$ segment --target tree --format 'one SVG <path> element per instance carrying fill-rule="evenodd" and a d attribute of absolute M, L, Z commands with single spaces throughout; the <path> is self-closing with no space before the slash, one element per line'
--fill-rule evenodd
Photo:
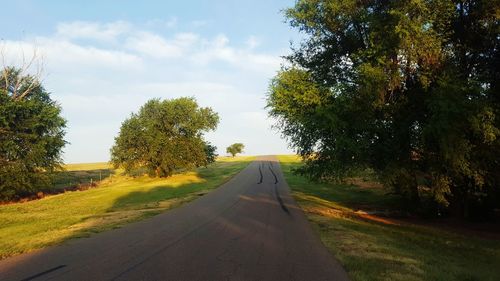
<path fill-rule="evenodd" d="M 214 146 L 207 142 L 205 145 L 205 149 L 206 161 L 205 165 L 215 162 L 218 156 L 217 151 L 216 153 L 217 148 L 218 147 Z"/>
<path fill-rule="evenodd" d="M 235 143 L 226 148 L 226 152 L 232 155 L 232 157 L 235 157 L 236 154 L 241 153 L 242 153 L 244 148 L 244 144 L 240 143 Z"/>
<path fill-rule="evenodd" d="M 376 170 L 384 182 L 405 199 L 408 206 L 419 209 L 425 204 L 441 210 L 455 210 L 467 216 L 478 210 L 489 210 L 498 205 L 500 177 L 500 129 L 500 107 L 499 74 L 500 56 L 498 1 L 454 1 L 450 0 L 412 1 L 302 0 L 285 12 L 292 25 L 308 35 L 288 58 L 291 66 L 283 69 L 272 81 L 269 88 L 268 105 L 270 115 L 278 119 L 278 127 L 306 162 L 301 172 L 316 179 L 325 180 L 340 178 L 362 168 L 370 167 Z"/>
<path fill-rule="evenodd" d="M 60 116 L 61 110 L 59 105 L 51 99 L 49 94 L 44 88 L 36 77 L 23 74 L 23 69 L 5 67 L 0 74 L 0 200 L 10 200 L 31 194 L 51 185 L 50 172 L 59 168 L 62 163 L 61 155 L 62 149 L 66 143 L 63 138 L 65 134 L 64 129 L 67 122 Z"/>
<path fill-rule="evenodd" d="M 152 99 L 142 106 L 137 114 L 133 114 L 123 122 L 119 134 L 115 139 L 115 143 L 111 150 L 111 162 L 117 167 L 123 167 L 127 173 L 137 168 L 145 168 L 149 176 L 167 177 L 179 169 L 187 169 L 204 165 L 211 161 L 213 156 L 207 154 L 207 148 L 209 153 L 214 148 L 204 141 L 203 134 L 208 131 L 215 130 L 219 120 L 218 115 L 209 108 L 200 108 L 194 98 L 178 98 L 169 100 Z"/>

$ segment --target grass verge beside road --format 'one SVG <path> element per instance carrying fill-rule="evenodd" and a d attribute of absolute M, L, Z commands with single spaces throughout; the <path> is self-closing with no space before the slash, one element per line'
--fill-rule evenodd
<path fill-rule="evenodd" d="M 387 191 L 382 187 L 361 186 L 345 184 L 329 184 L 312 182 L 303 177 L 292 173 L 292 169 L 300 166 L 300 160 L 295 156 L 279 156 L 283 172 L 295 199 L 304 211 L 325 245 L 341 262 L 353 280 L 500 280 L 500 240 L 487 239 L 445 230 L 435 227 L 416 224 L 382 216 L 372 215 L 368 212 L 361 212 L 360 209 L 377 210 L 386 211 L 396 204 L 396 198 L 385 195 Z"/>
<path fill-rule="evenodd" d="M 219 159 L 216 163 L 191 171 L 178 174 L 168 178 L 152 178 L 145 176 L 133 178 L 117 174 L 102 181 L 99 187 L 83 191 L 68 192 L 28 202 L 4 205 L 0 206 L 0 258 L 6 257 L 59 243 L 71 238 L 84 237 L 96 232 L 118 227 L 124 224 L 154 215 L 178 205 L 192 200 L 221 185 L 248 165 L 255 157 L 240 157 L 228 158 L 224 157 Z M 81 164 L 68 166 L 66 170 L 97 170 L 110 168 L 105 164 L 93 163 L 88 165 Z"/>

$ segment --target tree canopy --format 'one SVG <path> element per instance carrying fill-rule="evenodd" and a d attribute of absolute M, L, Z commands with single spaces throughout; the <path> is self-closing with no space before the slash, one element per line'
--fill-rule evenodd
<path fill-rule="evenodd" d="M 500 86 L 499 2 L 486 0 L 470 1 L 446 0 L 417 1 L 413 0 L 372 1 L 300 0 L 285 13 L 292 26 L 306 34 L 306 39 L 287 57 L 291 66 L 284 68 L 272 81 L 269 88 L 268 107 L 270 114 L 278 119 L 278 127 L 306 162 L 301 172 L 314 178 L 326 180 L 340 178 L 362 168 L 374 168 L 384 182 L 407 200 L 407 206 L 419 208 L 428 203 L 436 210 L 452 209 L 467 216 L 498 206 L 500 177 Z"/>
<path fill-rule="evenodd" d="M 203 134 L 216 128 L 219 121 L 218 115 L 211 108 L 199 107 L 195 99 L 191 98 L 178 98 L 169 100 L 152 99 L 142 106 L 138 113 L 134 113 L 122 123 L 119 134 L 115 139 L 115 143 L 111 150 L 111 162 L 117 167 L 121 166 L 128 172 L 138 168 L 145 168 L 149 175 L 163 177 L 170 176 L 175 170 L 202 166 L 214 160 L 213 154 L 215 148 L 203 140 Z"/>
<path fill-rule="evenodd" d="M 233 158 L 237 153 L 242 153 L 244 148 L 244 144 L 240 143 L 234 143 L 226 148 L 226 152 L 232 155 Z"/>
<path fill-rule="evenodd" d="M 61 155 L 62 149 L 66 143 L 63 138 L 65 134 L 64 130 L 66 122 L 61 116 L 61 107 L 51 99 L 49 94 L 40 83 L 37 78 L 29 75 L 24 75 L 20 69 L 7 66 L 0 74 L 0 200 L 9 200 L 28 195 L 49 186 L 51 181 L 49 172 L 59 168 L 62 163 Z"/>

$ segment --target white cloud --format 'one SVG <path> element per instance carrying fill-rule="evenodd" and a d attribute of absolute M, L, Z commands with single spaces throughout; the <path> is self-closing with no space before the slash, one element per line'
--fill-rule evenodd
<path fill-rule="evenodd" d="M 191 27 L 196 28 L 194 29 L 199 28 L 209 25 L 209 21 L 203 20 L 195 20 L 190 23 Z"/>
<path fill-rule="evenodd" d="M 247 39 L 246 44 L 249 49 L 254 49 L 259 46 L 261 45 L 261 41 L 255 36 L 251 36 Z"/>
<path fill-rule="evenodd" d="M 104 24 L 95 22 L 75 21 L 73 22 L 69 22 L 61 23 L 57 25 L 57 31 L 56 35 L 63 38 L 70 39 L 92 39 L 106 41 L 112 41 L 116 40 L 118 36 L 130 31 L 132 25 L 123 21 L 118 21 Z"/>
<path fill-rule="evenodd" d="M 205 43 L 202 49 L 192 55 L 193 61 L 204 64 L 208 64 L 215 61 L 223 61 L 240 68 L 258 72 L 259 71 L 271 75 L 279 68 L 282 60 L 279 56 L 260 53 L 257 53 L 250 49 L 244 48 L 236 48 L 229 45 L 229 40 L 225 35 L 221 34 L 211 40 Z"/>
<path fill-rule="evenodd" d="M 128 49 L 133 50 L 145 55 L 157 58 L 172 58 L 179 57 L 183 55 L 183 49 L 178 46 L 167 41 L 162 37 L 158 35 L 148 32 L 141 32 L 131 37 L 127 38 L 125 45 Z"/>
<path fill-rule="evenodd" d="M 83 46 L 67 41 L 58 41 L 49 39 L 47 40 L 39 40 L 39 47 L 49 60 L 48 63 L 56 63 L 60 65 L 74 69 L 78 67 L 87 66 L 99 68 L 112 68 L 117 69 L 130 68 L 130 70 L 142 64 L 142 59 L 136 55 L 117 50 L 110 50 L 89 46 Z"/>
<path fill-rule="evenodd" d="M 133 50 L 141 54 L 156 58 L 178 58 L 184 55 L 198 40 L 198 35 L 191 33 L 178 33 L 170 41 L 161 36 L 150 32 L 139 32 L 127 38 L 125 45 L 128 49 Z"/>
<path fill-rule="evenodd" d="M 168 28 L 169 29 L 177 27 L 178 23 L 178 21 L 177 17 L 170 17 L 170 18 L 166 20 L 164 19 L 156 19 L 148 20 L 145 25 L 148 27 L 164 28 Z"/>

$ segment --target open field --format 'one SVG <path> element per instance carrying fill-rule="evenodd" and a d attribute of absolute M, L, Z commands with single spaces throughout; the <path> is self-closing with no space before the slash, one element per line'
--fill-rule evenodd
<path fill-rule="evenodd" d="M 112 165 L 107 162 L 97 162 L 93 163 L 78 163 L 66 164 L 63 166 L 66 171 L 80 171 L 97 170 L 112 169 Z"/>
<path fill-rule="evenodd" d="M 195 198 L 222 184 L 253 161 L 254 157 L 238 157 L 232 158 L 220 157 L 217 162 L 204 168 L 178 174 L 166 179 L 152 178 L 145 176 L 133 178 L 118 174 L 104 180 L 98 187 L 84 191 L 68 192 L 33 201 L 0 206 L 0 257 L 4 258 L 10 256 L 59 243 L 71 238 L 88 236 L 93 233 L 120 226 L 124 224 L 154 215 Z M 90 170 L 108 169 L 107 164 L 95 163 L 88 165 L 71 165 L 66 169 L 73 170 L 91 169 Z"/>
<path fill-rule="evenodd" d="M 369 209 L 387 210 L 395 205 L 395 199 L 384 195 L 387 191 L 382 187 L 361 187 L 353 185 L 314 183 L 301 176 L 294 175 L 290 170 L 300 165 L 299 159 L 294 156 L 279 156 L 284 174 L 295 198 L 306 214 L 325 245 L 342 263 L 353 280 L 500 280 L 500 240 L 487 239 L 433 227 L 372 215 L 358 210 Z"/>

